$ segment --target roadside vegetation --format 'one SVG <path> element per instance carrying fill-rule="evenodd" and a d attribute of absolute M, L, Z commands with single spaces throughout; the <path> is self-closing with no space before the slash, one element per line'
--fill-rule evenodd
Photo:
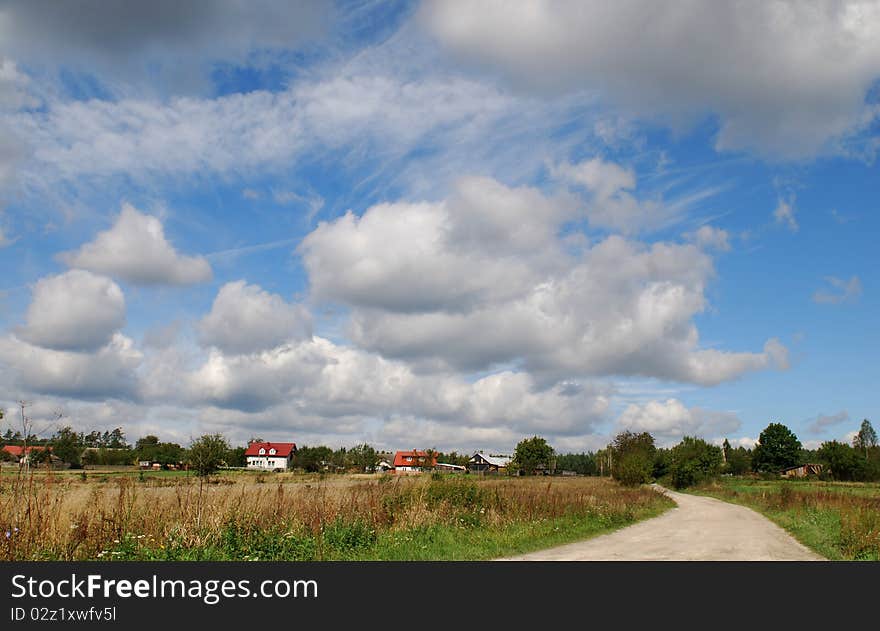
<path fill-rule="evenodd" d="M 484 559 L 530 551 L 593 536 L 656 515 L 673 506 L 671 501 L 647 488 L 626 488 L 610 480 L 594 477 L 487 477 L 435 474 L 408 476 L 304 476 L 297 474 L 251 474 L 243 472 L 199 477 L 158 477 L 142 480 L 127 476 L 82 479 L 73 474 L 37 473 L 31 473 L 26 480 L 5 475 L 0 482 L 0 522 L 11 525 L 0 536 L 0 560 L 70 560 L 93 559 L 138 560 L 449 560 Z"/>

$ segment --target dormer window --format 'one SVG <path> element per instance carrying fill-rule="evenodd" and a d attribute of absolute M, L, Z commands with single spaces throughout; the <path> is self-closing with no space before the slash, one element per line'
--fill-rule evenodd
<path fill-rule="evenodd" d="M 259 455 L 265 455 L 266 451 L 264 448 L 260 448 L 259 451 Z"/>
<path fill-rule="evenodd" d="M 269 454 L 271 455 L 275 455 L 276 453 L 276 449 L 272 448 L 269 450 Z"/>
<path fill-rule="evenodd" d="M 411 462 L 412 461 L 412 457 L 410 456 L 406 456 L 405 459 L 407 462 Z"/>

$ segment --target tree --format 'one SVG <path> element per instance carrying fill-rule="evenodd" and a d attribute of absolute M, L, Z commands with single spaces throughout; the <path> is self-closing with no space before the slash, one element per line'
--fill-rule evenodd
<path fill-rule="evenodd" d="M 723 458 L 722 448 L 708 443 L 702 439 L 688 436 L 684 436 L 681 442 L 671 450 L 671 464 L 670 468 L 673 486 L 678 489 L 684 488 L 697 484 L 718 474 L 721 469 Z"/>
<path fill-rule="evenodd" d="M 786 468 L 799 464 L 800 454 L 802 446 L 796 435 L 786 426 L 780 423 L 770 423 L 760 434 L 758 443 L 753 451 L 752 460 L 753 469 L 760 472 L 778 472 Z"/>
<path fill-rule="evenodd" d="M 865 464 L 861 459 L 859 450 L 841 442 L 835 441 L 827 441 L 822 444 L 817 452 L 818 457 L 827 468 L 829 473 L 835 480 L 848 481 L 855 481 L 863 479 L 865 475 Z"/>
<path fill-rule="evenodd" d="M 59 458 L 64 462 L 70 464 L 72 468 L 80 468 L 83 448 L 82 443 L 82 437 L 69 426 L 65 426 L 56 432 L 51 441 L 53 455 Z"/>
<path fill-rule="evenodd" d="M 726 463 L 724 467 L 725 472 L 735 475 L 743 475 L 752 470 L 752 455 L 751 451 L 742 446 L 728 450 Z"/>
<path fill-rule="evenodd" d="M 868 454 L 870 449 L 878 445 L 878 440 L 877 433 L 868 419 L 864 419 L 861 424 L 860 430 L 853 439 L 853 447 L 864 451 L 866 462 L 868 459 Z"/>
<path fill-rule="evenodd" d="M 611 473 L 613 478 L 626 485 L 635 485 L 650 482 L 653 471 L 656 448 L 653 437 L 649 432 L 635 433 L 628 430 L 617 434 L 609 448 L 612 454 L 612 459 Z"/>
<path fill-rule="evenodd" d="M 375 468 L 376 464 L 379 459 L 376 449 L 365 443 L 351 448 L 347 453 L 347 465 L 358 472 L 372 472 Z"/>
<path fill-rule="evenodd" d="M 534 436 L 531 438 L 521 440 L 517 446 L 510 466 L 524 474 L 528 475 L 532 475 L 540 471 L 545 471 L 550 469 L 554 454 L 554 450 L 543 437 Z"/>
<path fill-rule="evenodd" d="M 199 477 L 205 478 L 211 475 L 224 465 L 226 456 L 229 450 L 228 442 L 220 433 L 202 436 L 192 443 L 188 452 L 188 461 L 191 467 Z"/>

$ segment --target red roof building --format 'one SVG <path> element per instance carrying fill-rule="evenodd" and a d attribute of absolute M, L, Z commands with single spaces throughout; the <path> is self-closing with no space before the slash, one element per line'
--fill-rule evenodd
<path fill-rule="evenodd" d="M 247 468 L 276 471 L 290 469 L 292 462 L 292 458 L 297 450 L 296 443 L 260 442 L 251 442 L 247 448 L 245 454 Z"/>
<path fill-rule="evenodd" d="M 396 471 L 418 471 L 424 468 L 433 468 L 436 464 L 436 456 L 431 456 L 430 461 L 426 451 L 414 450 L 408 451 L 396 451 L 393 464 Z"/>
<path fill-rule="evenodd" d="M 23 446 L 13 445 L 6 445 L 2 447 L 2 450 L 10 454 L 16 458 L 20 459 L 24 452 L 25 454 L 25 449 Z M 26 450 L 27 453 L 31 453 L 33 451 L 41 451 L 45 448 L 41 446 L 29 446 Z"/>

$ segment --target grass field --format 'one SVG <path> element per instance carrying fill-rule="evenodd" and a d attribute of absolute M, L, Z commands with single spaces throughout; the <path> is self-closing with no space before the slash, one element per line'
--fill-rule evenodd
<path fill-rule="evenodd" d="M 186 473 L 88 472 L 84 479 L 80 472 L 38 473 L 23 477 L 0 475 L 0 560 L 67 560 L 92 559 L 151 560 L 475 560 L 520 553 L 593 536 L 656 515 L 673 506 L 671 501 L 646 488 L 624 488 L 609 480 L 597 478 L 483 478 L 449 475 L 389 476 L 331 476 L 226 472 L 201 486 L 195 477 Z"/>
<path fill-rule="evenodd" d="M 788 531 L 802 543 L 828 559 L 835 560 L 880 560 L 880 483 L 852 483 L 793 480 L 763 480 L 743 478 L 722 478 L 692 491 L 739 504 L 757 510 Z"/>

